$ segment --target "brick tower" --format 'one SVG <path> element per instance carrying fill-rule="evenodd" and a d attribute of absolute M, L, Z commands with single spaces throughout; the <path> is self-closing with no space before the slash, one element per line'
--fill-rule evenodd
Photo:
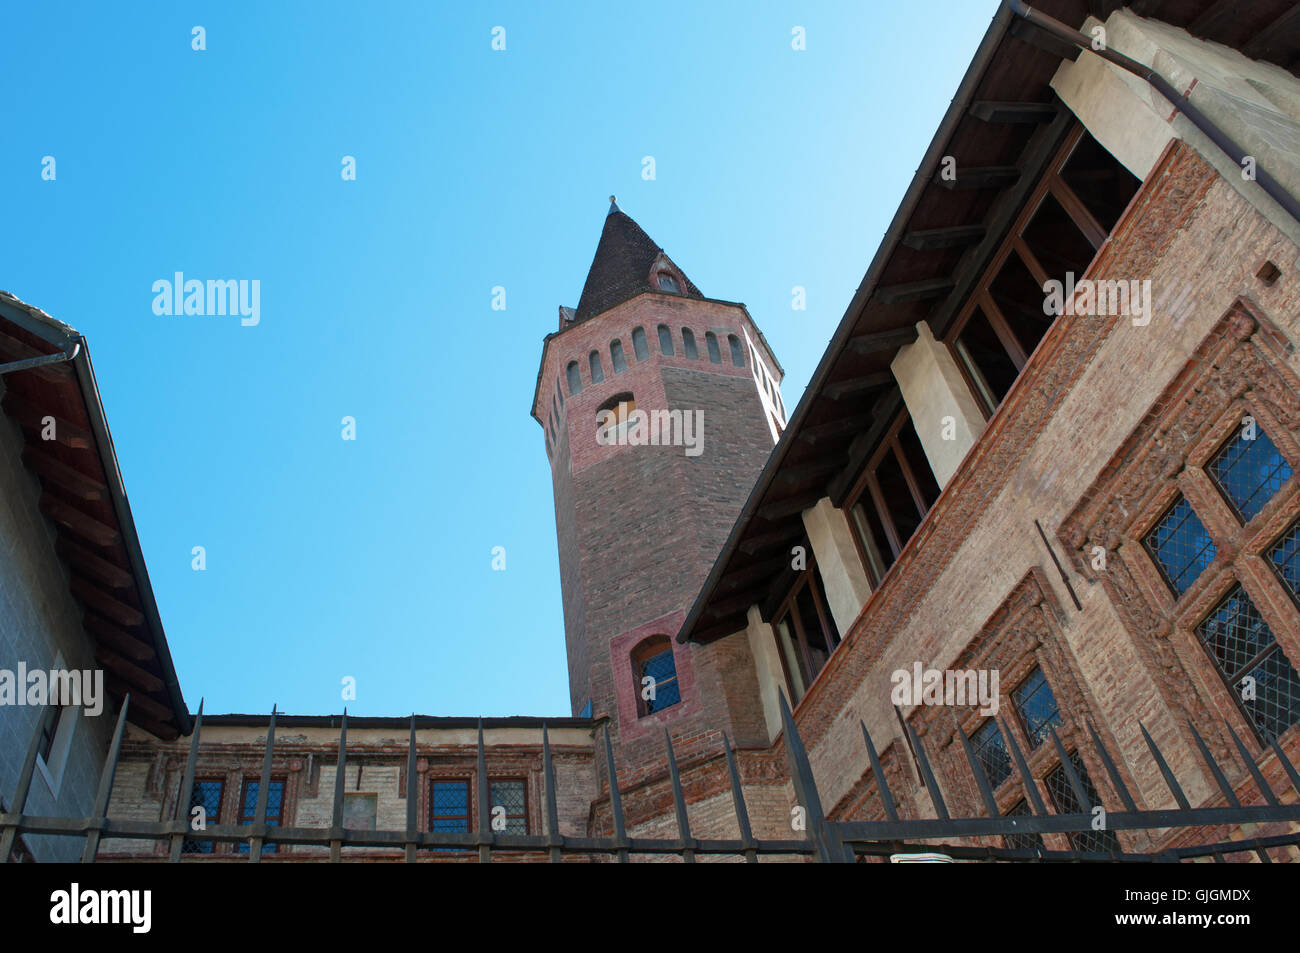
<path fill-rule="evenodd" d="M 676 644 L 675 636 L 786 421 L 778 387 L 782 371 L 743 304 L 708 298 L 612 199 L 577 308 L 560 307 L 559 329 L 546 336 L 533 408 L 552 467 L 572 712 L 609 716 L 621 786 L 664 770 L 663 728 L 670 729 L 679 757 L 720 751 L 722 730 L 738 745 L 767 743 L 755 670 L 744 639 L 728 639 L 706 646 Z"/>

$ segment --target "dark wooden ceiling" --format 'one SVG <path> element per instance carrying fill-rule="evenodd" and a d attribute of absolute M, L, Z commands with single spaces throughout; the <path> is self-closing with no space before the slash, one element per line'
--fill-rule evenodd
<path fill-rule="evenodd" d="M 1041 170 L 1074 122 L 1049 85 L 1063 57 L 1074 58 L 1078 53 L 1016 19 L 978 73 L 967 73 L 974 86 L 969 102 L 946 141 L 932 144 L 930 153 L 955 156 L 962 171 L 955 184 L 935 175 L 925 184 L 895 244 L 883 245 L 863 282 L 869 294 L 864 303 L 858 294 L 747 504 L 678 639 L 707 642 L 744 630 L 750 604 L 767 608 L 789 588 L 791 547 L 804 541 L 802 511 L 826 495 L 839 505 L 902 401 L 889 366 L 901 346 L 915 339 L 915 324 L 925 319 L 940 338 L 1025 200 Z M 1287 0 L 1141 0 L 1130 9 L 1296 72 L 1300 65 L 1300 3 Z M 1089 15 L 1104 19 L 1125 3 L 1044 0 L 1031 6 L 1078 29 Z"/>

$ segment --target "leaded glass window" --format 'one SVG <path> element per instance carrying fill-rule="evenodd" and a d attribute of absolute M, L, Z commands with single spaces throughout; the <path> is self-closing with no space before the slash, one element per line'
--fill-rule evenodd
<path fill-rule="evenodd" d="M 1058 814 L 1092 814 L 1093 808 L 1102 804 L 1101 800 L 1077 751 L 1068 756 L 1086 796 L 1086 803 L 1080 803 L 1063 766 L 1059 765 L 1043 779 Z M 1118 851 L 1122 848 L 1115 834 L 1109 830 L 1090 830 L 1070 832 L 1068 836 L 1076 850 L 1101 852 Z"/>
<path fill-rule="evenodd" d="M 1280 489 L 1293 473 L 1291 467 L 1265 432 L 1254 423 L 1248 428 L 1243 428 L 1223 446 L 1206 467 L 1206 471 L 1230 503 L 1243 522 L 1249 522 Z"/>
<path fill-rule="evenodd" d="M 1186 498 L 1181 495 L 1143 540 L 1143 544 L 1159 565 L 1167 581 L 1176 595 L 1182 595 L 1213 560 L 1217 552 L 1216 545 Z"/>
<path fill-rule="evenodd" d="M 1197 628 L 1197 634 L 1223 680 L 1235 697 L 1262 741 L 1271 741 L 1300 719 L 1300 678 L 1243 588 L 1238 584 Z"/>
<path fill-rule="evenodd" d="M 278 826 L 282 824 L 285 784 L 283 780 L 272 780 L 268 788 L 265 822 L 268 827 Z M 256 821 L 257 807 L 260 785 L 260 780 L 245 780 L 241 803 L 239 823 L 243 825 L 251 825 Z M 276 853 L 276 845 L 270 843 L 263 843 L 262 853 Z M 248 853 L 250 848 L 246 842 L 236 846 L 239 853 Z"/>
<path fill-rule="evenodd" d="M 469 782 L 465 780 L 432 780 L 430 787 L 430 831 L 437 833 L 443 832 L 464 833 L 470 831 L 470 809 Z"/>
<path fill-rule="evenodd" d="M 1012 774 L 1011 760 L 998 726 L 994 719 L 988 718 L 972 735 L 970 740 L 977 760 L 987 777 L 991 787 L 995 789 Z"/>
<path fill-rule="evenodd" d="M 1294 598 L 1300 601 L 1300 521 L 1294 522 L 1267 553 L 1270 563 L 1281 580 Z"/>
<path fill-rule="evenodd" d="M 203 821 L 205 827 L 220 823 L 220 812 L 224 783 L 220 780 L 195 780 L 185 820 L 188 827 L 192 830 L 196 817 L 193 810 L 197 807 L 203 807 Z M 198 853 L 209 854 L 214 852 L 214 841 L 202 841 L 186 838 L 183 842 L 182 849 L 183 853 Z"/>
<path fill-rule="evenodd" d="M 527 834 L 526 789 L 524 780 L 494 780 L 489 782 L 490 794 L 490 805 L 494 822 L 493 830 L 498 833 Z M 504 830 L 498 830 L 495 821 L 500 814 L 497 808 L 505 808 L 504 818 L 506 823 Z"/>
<path fill-rule="evenodd" d="M 1036 668 L 1012 693 L 1013 701 L 1031 748 L 1035 748 L 1050 736 L 1050 729 L 1063 723 L 1054 695 L 1041 670 Z"/>
<path fill-rule="evenodd" d="M 1044 850 L 1045 846 L 1041 836 L 1035 833 L 1026 834 L 1010 834 L 1004 835 L 1004 846 L 1009 849 L 1017 849 Z M 1022 799 L 1005 813 L 1006 817 L 1032 816 L 1026 802 Z"/>

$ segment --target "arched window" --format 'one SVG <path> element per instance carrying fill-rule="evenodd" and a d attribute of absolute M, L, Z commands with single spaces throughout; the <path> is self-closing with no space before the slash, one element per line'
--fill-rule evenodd
<path fill-rule="evenodd" d="M 593 349 L 589 355 L 590 378 L 593 384 L 602 382 L 604 378 L 603 369 L 599 353 Z"/>
<path fill-rule="evenodd" d="M 693 360 L 698 359 L 699 355 L 694 334 L 689 328 L 682 328 L 681 330 L 685 357 Z"/>
<path fill-rule="evenodd" d="M 660 711 L 680 703 L 681 697 L 671 640 L 665 635 L 653 635 L 642 641 L 632 652 L 632 666 L 636 681 L 635 687 L 639 718 Z"/>
<path fill-rule="evenodd" d="M 739 338 L 733 334 L 728 336 L 732 363 L 738 367 L 745 367 L 745 361 L 743 348 Z"/>
<path fill-rule="evenodd" d="M 579 394 L 582 389 L 578 361 L 572 361 L 567 365 L 566 372 L 569 393 L 571 396 Z"/>
<path fill-rule="evenodd" d="M 632 333 L 632 337 L 635 357 L 639 361 L 644 361 L 648 359 L 648 347 L 646 335 L 643 328 L 637 326 Z"/>
<path fill-rule="evenodd" d="M 716 336 L 711 332 L 706 332 L 706 344 L 710 362 L 716 364 L 721 364 L 722 362 L 719 345 Z"/>
<path fill-rule="evenodd" d="M 660 272 L 657 277 L 658 286 L 661 290 L 671 293 L 679 293 L 680 289 L 679 285 L 674 276 L 666 272 Z"/>
<path fill-rule="evenodd" d="M 629 392 L 624 392 L 612 396 L 601 404 L 595 414 L 597 431 L 602 441 L 607 439 L 612 442 L 613 432 L 627 423 L 629 418 L 636 406 L 634 396 Z M 615 415 L 611 421 L 607 416 L 607 412 L 611 412 Z M 602 430 L 602 422 L 606 422 L 606 426 Z"/>
<path fill-rule="evenodd" d="M 616 339 L 610 343 L 610 353 L 613 370 L 615 374 L 623 373 L 626 369 L 626 362 L 623 347 L 620 340 Z"/>
<path fill-rule="evenodd" d="M 673 342 L 670 330 L 666 325 L 662 324 L 658 326 L 658 336 L 661 353 L 666 356 L 674 356 L 674 349 Z"/>
<path fill-rule="evenodd" d="M 559 398 L 559 405 L 562 410 L 564 407 L 564 396 L 558 377 L 555 382 L 555 391 Z"/>

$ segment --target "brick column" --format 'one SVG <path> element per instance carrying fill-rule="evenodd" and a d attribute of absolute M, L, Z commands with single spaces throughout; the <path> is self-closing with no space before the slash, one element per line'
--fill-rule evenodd
<path fill-rule="evenodd" d="M 802 512 L 802 516 L 834 620 L 841 634 L 846 634 L 873 590 L 864 570 L 845 512 L 833 506 L 829 498 L 824 497 L 813 507 Z"/>
<path fill-rule="evenodd" d="M 935 340 L 927 322 L 923 320 L 917 323 L 918 339 L 900 349 L 891 366 L 910 416 L 936 480 L 942 488 L 947 483 L 984 428 L 985 420 L 963 374 L 945 345 Z"/>

